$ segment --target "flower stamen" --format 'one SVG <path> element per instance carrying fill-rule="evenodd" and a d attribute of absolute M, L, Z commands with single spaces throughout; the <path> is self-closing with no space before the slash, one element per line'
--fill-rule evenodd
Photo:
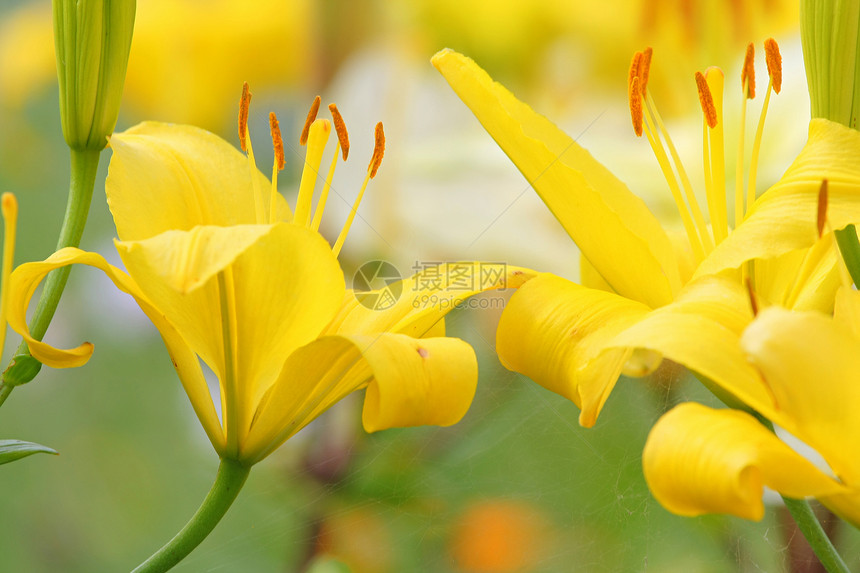
<path fill-rule="evenodd" d="M 756 132 L 751 160 L 747 196 L 747 211 L 755 200 L 756 193 L 757 167 L 766 114 L 767 114 L 771 92 L 780 93 L 782 79 L 781 58 L 778 45 L 772 37 L 765 41 L 765 50 L 768 73 L 770 77 Z"/>
<path fill-rule="evenodd" d="M 278 172 L 284 168 L 285 164 L 285 159 L 283 141 L 277 118 L 274 112 L 269 113 L 270 128 L 273 144 L 274 152 L 270 204 L 269 222 L 274 223 L 276 219 L 276 210 L 277 186 Z"/>
<path fill-rule="evenodd" d="M 314 230 L 318 230 L 331 187 L 339 153 L 339 150 L 342 150 L 344 162 L 348 158 L 349 144 L 348 133 L 343 119 L 336 105 L 332 103 L 328 106 L 331 114 L 337 139 L 336 146 L 322 192 L 318 200 L 311 227 Z"/>
<path fill-rule="evenodd" d="M 252 95 L 249 89 L 249 84 L 244 81 L 240 103 L 240 107 L 238 119 L 238 130 L 240 141 L 241 151 L 246 152 L 247 150 L 246 143 L 248 139 L 248 119 L 250 102 Z"/>
<path fill-rule="evenodd" d="M 696 259 L 703 260 L 706 247 L 709 251 L 713 246 L 707 233 L 704 219 L 693 194 L 691 185 L 675 148 L 650 95 L 642 92 L 643 78 L 647 78 L 650 69 L 651 53 L 650 48 L 643 52 L 636 52 L 632 59 L 628 77 L 628 94 L 634 130 L 639 137 L 644 132 L 668 184 L 685 229 Z M 665 141 L 681 181 L 680 186 L 662 142 Z M 689 211 L 681 192 L 681 185 L 683 185 L 687 199 L 690 203 Z"/>
<path fill-rule="evenodd" d="M 249 168 L 249 173 L 255 201 L 255 207 L 256 221 L 261 222 L 265 221 L 265 214 L 260 195 L 260 191 L 257 188 L 257 180 L 255 176 L 256 165 L 253 150 L 248 123 L 250 104 L 252 94 L 250 91 L 248 82 L 244 82 L 240 102 L 240 108 L 238 120 L 238 126 L 241 150 L 247 153 Z"/>
<path fill-rule="evenodd" d="M 295 223 L 307 227 L 311 222 L 311 206 L 316 180 L 318 176 L 323 153 L 331 131 L 331 122 L 324 119 L 315 119 L 308 129 L 308 135 L 306 139 L 307 151 L 304 168 L 302 173 L 294 218 Z"/>
<path fill-rule="evenodd" d="M 309 111 L 299 139 L 300 145 L 304 146 L 308 140 L 310 128 L 316 119 L 321 104 L 321 100 L 320 96 L 316 96 Z"/>
<path fill-rule="evenodd" d="M 370 180 L 375 177 L 380 166 L 383 158 L 385 147 L 385 139 L 383 125 L 380 121 L 376 126 L 374 136 L 375 140 L 373 153 L 369 163 L 366 176 L 356 199 L 339 236 L 333 248 L 334 255 L 338 256 L 348 233 L 366 189 Z"/>
<path fill-rule="evenodd" d="M 722 117 L 722 106 L 724 86 L 724 74 L 718 67 L 712 67 L 705 70 L 704 77 L 707 85 L 716 119 L 715 126 L 707 130 L 707 144 L 703 145 L 704 163 L 707 167 L 706 176 L 706 183 L 710 180 L 710 187 L 706 186 L 707 196 L 712 228 L 716 245 L 720 243 L 728 236 L 728 222 L 727 207 L 725 195 L 725 165 L 724 132 Z"/>
<path fill-rule="evenodd" d="M 819 239 L 822 237 L 827 219 L 828 199 L 828 180 L 823 178 L 819 191 L 817 209 L 817 230 Z"/>
<path fill-rule="evenodd" d="M 782 76 L 782 59 L 777 42 L 773 38 L 769 38 L 764 42 L 767 68 L 772 83 L 772 87 L 775 93 L 779 94 L 781 90 Z"/>
<path fill-rule="evenodd" d="M 742 99 L 741 108 L 741 115 L 736 168 L 735 203 L 735 227 L 741 224 L 745 217 L 744 204 L 744 183 L 743 179 L 744 151 L 747 100 L 755 98 L 754 44 L 750 43 L 747 47 L 741 74 Z"/>
<path fill-rule="evenodd" d="M 717 193 L 712 172 L 711 142 L 710 137 L 719 123 L 717 111 L 711 91 L 705 76 L 700 72 L 696 72 L 695 76 L 700 102 L 703 112 L 703 164 L 707 203 L 711 219 L 712 232 L 715 244 L 719 244 L 727 235 L 727 227 L 723 213 L 725 204 L 724 191 Z M 718 169 L 722 168 L 718 165 L 714 165 Z"/>

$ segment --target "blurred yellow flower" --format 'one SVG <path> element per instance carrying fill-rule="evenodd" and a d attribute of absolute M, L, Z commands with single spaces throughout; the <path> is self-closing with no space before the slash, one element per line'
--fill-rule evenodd
<path fill-rule="evenodd" d="M 11 281 L 10 324 L 27 339 L 34 357 L 53 367 L 79 366 L 88 360 L 93 346 L 87 343 L 67 352 L 34 340 L 28 335 L 24 312 L 37 285 L 53 268 L 82 263 L 101 269 L 120 290 L 132 295 L 160 332 L 196 414 L 219 456 L 248 465 L 257 463 L 337 401 L 355 390 L 367 388 L 362 419 L 367 430 L 424 424 L 449 425 L 458 421 L 469 408 L 477 383 L 477 365 L 473 349 L 462 340 L 444 337 L 444 316 L 453 305 L 416 305 L 419 295 L 431 293 L 451 304 L 474 293 L 449 288 L 449 284 L 406 279 L 400 300 L 381 311 L 362 306 L 346 287 L 337 256 L 365 188 L 381 163 L 384 144 L 381 123 L 377 126 L 375 150 L 356 203 L 333 249 L 317 231 L 340 151 L 346 159 L 349 139 L 339 113 L 330 105 L 335 129 L 328 120 L 315 119 L 318 97 L 302 136 L 307 155 L 294 215 L 277 190 L 277 172 L 284 166 L 283 143 L 274 113 L 270 117 L 276 152 L 272 183 L 256 168 L 246 122 L 250 92 L 243 92 L 240 132 L 247 158 L 219 137 L 195 127 L 146 122 L 111 138 L 112 158 L 105 190 L 119 236 L 116 246 L 128 273 L 108 264 L 100 255 L 70 248 L 59 251 L 43 262 L 26 264 L 16 270 Z M 311 204 L 324 150 L 332 130 L 337 134 L 337 146 L 312 220 Z M 222 420 L 218 416 L 200 361 L 213 371 L 219 382 Z M 499 277 L 499 283 L 482 285 L 491 289 L 506 284 L 507 277 Z"/>
<path fill-rule="evenodd" d="M 860 396 L 857 374 L 860 369 L 860 293 L 847 287 L 839 291 L 834 318 L 814 311 L 794 312 L 778 308 L 765 309 L 745 331 L 740 342 L 751 363 L 761 372 L 767 399 L 751 401 L 747 404 L 795 438 L 817 451 L 828 467 L 816 467 L 745 412 L 733 410 L 714 410 L 695 403 L 681 404 L 662 417 L 652 429 L 643 453 L 644 474 L 654 495 L 668 509 L 678 514 L 692 516 L 707 513 L 729 513 L 748 519 L 761 519 L 764 513 L 762 498 L 764 485 L 792 498 L 815 497 L 854 525 L 860 524 L 860 468 L 855 451 L 860 435 L 856 409 Z M 733 382 L 726 380 L 729 390 Z"/>
<path fill-rule="evenodd" d="M 860 133 L 826 120 L 811 121 L 807 145 L 785 175 L 754 204 L 756 184 L 755 168 L 764 114 L 753 147 L 753 160 L 746 194 L 741 172 L 736 185 L 735 218 L 744 223 L 730 233 L 726 206 L 722 120 L 723 73 L 714 68 L 698 82 L 706 113 L 703 128 L 705 178 L 711 223 L 707 224 L 654 103 L 648 83 L 650 52 L 638 53 L 630 69 L 631 112 L 637 132 L 646 134 L 664 173 L 684 223 L 686 237 L 674 242 L 643 202 L 577 143 L 490 78 L 471 60 L 451 51 L 441 51 L 432 62 L 528 180 L 582 252 L 582 286 L 550 274 L 538 275 L 512 296 L 502 316 L 497 333 L 497 351 L 505 366 L 574 401 L 581 409 L 580 424 L 592 426 L 620 374 L 640 376 L 651 372 L 664 356 L 687 367 L 747 404 L 767 399 L 757 372 L 747 361 L 736 341 L 753 316 L 744 282 L 749 281 L 763 304 L 830 310 L 839 279 L 831 233 L 820 242 L 813 222 L 821 180 L 828 179 L 831 196 L 830 220 L 835 229 L 860 219 L 855 193 L 860 177 L 856 158 L 860 152 Z M 768 66 L 772 76 L 765 102 L 780 85 L 772 46 Z M 761 245 L 733 239 L 735 235 L 755 236 Z M 753 91 L 748 68 L 742 98 Z M 774 222 L 769 217 L 775 211 L 781 220 Z"/>
<path fill-rule="evenodd" d="M 236 86 L 247 80 L 262 90 L 290 86 L 309 76 L 315 61 L 308 55 L 314 34 L 312 1 L 253 0 L 245 2 L 212 0 L 202 4 L 197 0 L 147 0 L 138 3 L 134 33 L 125 86 L 123 112 L 135 116 L 192 124 L 219 130 L 224 127 L 222 110 L 234 104 Z M 0 102 L 18 108 L 35 92 L 55 82 L 57 74 L 53 47 L 50 3 L 31 2 L 7 16 L 0 26 Z"/>
<path fill-rule="evenodd" d="M 719 61 L 742 50 L 750 38 L 763 38 L 765 33 L 775 34 L 796 29 L 799 17 L 796 3 L 785 0 L 757 0 L 745 2 L 717 3 L 704 0 L 616 0 L 609 8 L 601 3 L 548 0 L 533 2 L 497 2 L 482 0 L 470 2 L 467 9 L 457 0 L 424 0 L 411 7 L 408 31 L 413 43 L 418 37 L 422 51 L 434 51 L 442 45 L 472 56 L 494 75 L 547 91 L 547 78 L 555 89 L 571 89 L 562 96 L 570 99 L 593 96 L 596 83 L 608 87 L 617 85 L 614 70 L 623 69 L 633 51 L 644 44 L 653 46 L 657 53 L 673 54 L 672 70 L 655 70 L 654 83 L 668 94 L 663 108 L 690 109 L 690 101 L 678 95 L 696 70 L 710 62 Z"/>

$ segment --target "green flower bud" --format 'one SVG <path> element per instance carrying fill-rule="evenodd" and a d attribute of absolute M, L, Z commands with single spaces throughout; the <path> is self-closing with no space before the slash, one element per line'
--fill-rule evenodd
<path fill-rule="evenodd" d="M 108 136 L 112 133 L 117 119 L 131 44 L 135 12 L 136 0 L 53 0 L 55 44 L 59 82 L 61 119 L 64 136 L 70 148 L 81 150 L 102 150 L 106 145 Z"/>
<path fill-rule="evenodd" d="M 860 112 L 860 38 L 860 0 L 801 0 L 801 35 L 811 102 L 812 116 L 829 119 L 857 129 L 857 119 Z"/>

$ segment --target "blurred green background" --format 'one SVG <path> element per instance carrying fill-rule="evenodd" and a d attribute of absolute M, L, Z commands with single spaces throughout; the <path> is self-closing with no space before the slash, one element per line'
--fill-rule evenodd
<path fill-rule="evenodd" d="M 414 263 L 475 258 L 534 267 L 576 277 L 577 251 L 509 163 L 427 63 L 433 52 L 446 46 L 464 51 L 546 114 L 557 114 L 574 133 L 587 129 L 583 142 L 630 141 L 624 86 L 629 53 L 647 43 L 662 45 L 673 67 L 699 69 L 768 34 L 796 35 L 793 3 L 767 2 L 706 27 L 694 27 L 701 14 L 680 10 L 690 2 L 619 2 L 618 12 L 571 7 L 568 2 L 366 2 L 223 2 L 141 0 L 120 130 L 144 119 L 197 123 L 234 141 L 236 106 L 243 79 L 255 90 L 251 123 L 262 171 L 271 159 L 264 118 L 271 107 L 280 114 L 284 132 L 297 131 L 315 92 L 340 105 L 357 145 L 352 162 L 340 169 L 335 189 L 344 193 L 323 230 L 334 237 L 363 174 L 376 120 L 386 123 L 390 150 L 341 259 L 348 279 L 362 262 L 379 257 L 394 262 L 405 275 Z M 344 401 L 257 467 L 235 505 L 215 531 L 176 571 L 261 572 L 302 571 L 316 555 L 333 555 L 357 572 L 784 571 L 792 532 L 777 502 L 760 524 L 722 517 L 683 519 L 667 513 L 651 498 L 641 474 L 640 454 L 650 426 L 679 396 L 709 399 L 679 371 L 665 368 L 656 379 L 621 380 L 594 429 L 581 429 L 575 405 L 502 368 L 492 350 L 497 311 L 458 310 L 449 317 L 449 332 L 474 344 L 482 373 L 474 406 L 455 427 L 393 430 L 367 436 L 360 428 L 360 396 Z M 58 449 L 60 457 L 36 456 L 0 468 L 0 572 L 81 572 L 130 570 L 179 530 L 201 501 L 214 478 L 217 460 L 184 395 L 157 333 L 133 304 L 96 271 L 76 268 L 47 340 L 62 346 L 94 341 L 97 352 L 86 368 L 44 372 L 32 383 L 16 390 L 0 412 L 0 437 L 34 441 Z M 20 203 L 17 264 L 51 254 L 65 203 L 69 157 L 60 132 L 52 65 L 50 1 L 5 0 L 0 6 L 0 191 L 15 191 Z M 105 151 L 83 246 L 114 260 L 113 225 L 102 194 L 109 154 Z M 842 524 L 834 533 L 850 564 L 860 560 L 860 536 Z M 688 103 L 673 102 L 673 79 L 664 79 L 670 114 L 685 122 Z M 282 179 L 282 192 L 293 201 L 299 162 Z M 19 340 L 12 334 L 6 350 L 7 357 Z M 654 160 L 639 146 L 643 164 Z M 608 154 L 607 164 L 628 161 Z"/>

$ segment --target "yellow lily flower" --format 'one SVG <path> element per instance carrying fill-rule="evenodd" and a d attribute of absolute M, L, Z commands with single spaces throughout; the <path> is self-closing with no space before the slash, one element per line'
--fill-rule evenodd
<path fill-rule="evenodd" d="M 192 406 L 218 455 L 248 466 L 260 461 L 330 406 L 353 391 L 366 387 L 363 422 L 368 431 L 423 424 L 449 425 L 457 422 L 469 407 L 477 382 L 477 365 L 473 349 L 461 339 L 445 338 L 443 316 L 455 302 L 476 293 L 414 278 L 403 280 L 401 300 L 380 312 L 361 306 L 346 288 L 337 257 L 366 186 L 380 165 L 384 148 L 382 125 L 377 126 L 375 151 L 357 201 L 333 249 L 317 231 L 340 151 L 346 159 L 350 141 L 337 108 L 330 105 L 333 121 L 317 119 L 318 97 L 301 138 L 308 151 L 294 214 L 277 191 L 277 171 L 284 166 L 283 143 L 274 113 L 270 117 L 276 152 L 272 183 L 256 168 L 246 125 L 250 92 L 244 90 L 239 134 L 248 158 L 214 134 L 190 126 L 144 123 L 110 138 L 113 153 L 105 190 L 117 229 L 117 249 L 128 273 L 107 263 L 100 255 L 70 248 L 59 251 L 44 261 L 20 266 L 11 279 L 10 326 L 25 337 L 35 358 L 57 369 L 83 365 L 94 350 L 89 343 L 63 351 L 33 339 L 26 330 L 25 309 L 36 287 L 51 270 L 76 263 L 100 268 L 119 289 L 131 295 L 159 330 Z M 336 148 L 312 219 L 312 197 L 325 146 L 333 130 L 337 136 Z M 201 361 L 213 371 L 220 384 L 221 420 L 206 383 Z M 484 288 L 513 286 L 527 274 L 513 269 Z M 417 303 L 417 297 L 429 293 L 451 304 L 430 306 Z"/>
<path fill-rule="evenodd" d="M 649 373 L 665 357 L 683 364 L 700 376 L 728 389 L 737 398 L 767 399 L 757 373 L 737 346 L 737 338 L 753 317 L 744 283 L 750 282 L 762 304 L 829 310 L 840 281 L 831 233 L 816 244 L 815 209 L 822 180 L 830 182 L 832 226 L 860 219 L 860 206 L 851 198 L 860 179 L 856 158 L 860 152 L 860 133 L 820 118 L 810 123 L 809 142 L 781 180 L 766 192 L 754 206 L 757 158 L 767 105 L 772 92 L 780 90 L 781 72 L 779 50 L 771 39 L 766 43 L 770 78 L 752 154 L 749 182 L 745 190 L 742 172 L 738 172 L 735 195 L 735 220 L 744 221 L 735 232 L 729 229 L 725 194 L 724 150 L 722 118 L 723 73 L 714 67 L 696 78 L 703 109 L 703 140 L 707 205 L 711 221 L 708 225 L 647 86 L 651 51 L 636 54 L 629 77 L 631 111 L 637 133 L 645 133 L 664 172 L 684 224 L 685 237 L 675 241 L 637 196 L 575 141 L 495 82 L 469 58 L 446 49 L 434 56 L 433 63 L 534 188 L 581 250 L 582 286 L 549 274 L 539 275 L 513 294 L 502 316 L 497 332 L 497 350 L 504 365 L 573 400 L 581 409 L 580 424 L 591 427 L 620 374 L 639 376 Z M 731 239 L 742 230 L 765 237 L 765 229 L 753 216 L 770 206 L 778 205 L 785 219 L 778 239 L 744 250 L 747 244 Z M 752 53 L 748 52 L 740 95 L 745 99 L 754 93 Z M 738 245 L 737 253 L 723 245 Z M 743 164 L 743 141 L 738 153 Z"/>
<path fill-rule="evenodd" d="M 663 416 L 652 429 L 643 453 L 644 475 L 655 497 L 670 511 L 689 516 L 711 513 L 729 513 L 749 519 L 761 519 L 765 510 L 762 501 L 763 485 L 792 498 L 815 497 L 851 523 L 860 524 L 860 465 L 855 452 L 860 433 L 856 412 L 860 389 L 856 383 L 860 357 L 860 293 L 844 287 L 838 294 L 834 318 L 814 311 L 794 312 L 778 308 L 765 309 L 745 331 L 740 342 L 751 363 L 761 371 L 768 399 L 749 401 L 749 405 L 796 438 L 817 451 L 828 467 L 818 468 L 787 445 L 747 413 L 734 410 L 716 410 L 694 403 L 681 404 Z"/>

